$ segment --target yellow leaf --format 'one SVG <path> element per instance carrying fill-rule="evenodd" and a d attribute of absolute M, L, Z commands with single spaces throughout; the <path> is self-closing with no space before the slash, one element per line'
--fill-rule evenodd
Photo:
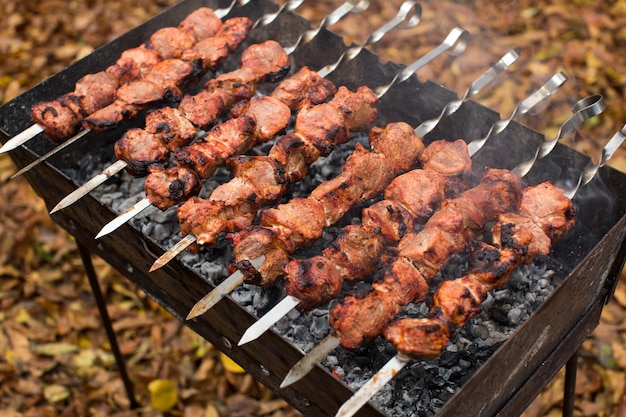
<path fill-rule="evenodd" d="M 70 396 L 70 392 L 65 386 L 57 384 L 51 384 L 53 385 L 48 385 L 44 387 L 44 393 L 43 391 L 44 396 L 48 401 L 53 403 L 60 402 L 66 399 Z"/>
<path fill-rule="evenodd" d="M 33 347 L 33 351 L 40 354 L 48 356 L 53 356 L 71 353 L 77 352 L 78 348 L 76 345 L 68 343 L 59 342 L 57 343 L 49 343 L 36 346 Z"/>
<path fill-rule="evenodd" d="M 222 363 L 222 364 L 227 371 L 233 373 L 245 373 L 245 370 L 239 365 L 226 355 L 224 353 L 220 353 L 220 359 Z"/>
<path fill-rule="evenodd" d="M 155 409 L 161 412 L 166 412 L 172 409 L 178 400 L 178 392 L 174 382 L 168 379 L 155 379 L 148 384 L 148 389 L 151 395 L 150 406 Z"/>

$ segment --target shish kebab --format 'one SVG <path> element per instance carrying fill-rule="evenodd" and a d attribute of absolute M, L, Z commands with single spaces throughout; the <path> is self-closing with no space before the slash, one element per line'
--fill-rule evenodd
<path fill-rule="evenodd" d="M 98 237 L 111 232 L 150 205 L 154 205 L 163 210 L 178 203 L 182 199 L 188 197 L 191 193 L 174 200 L 168 197 L 168 189 L 180 189 L 179 184 L 183 175 L 187 182 L 181 187 L 187 190 L 198 190 L 192 185 L 209 176 L 207 172 L 199 172 L 199 178 L 186 168 L 182 167 L 174 167 L 154 166 L 146 181 L 146 199 L 142 200 L 105 227 Z M 379 41 L 387 32 L 396 27 L 403 29 L 411 28 L 418 24 L 421 18 L 421 7 L 413 1 L 404 1 L 396 16 L 369 36 L 363 44 L 351 48 L 342 54 L 335 64 L 330 67 L 323 67 L 321 77 L 328 76 L 339 63 L 354 58 L 367 46 Z M 92 190 L 127 165 L 130 158 L 125 165 L 121 160 L 106 168 L 98 175 L 87 182 L 63 199 L 51 212 L 52 213 L 68 206 Z M 318 28 L 305 33 L 293 46 L 285 48 L 288 55 L 293 52 L 300 43 L 312 40 L 321 28 L 322 22 Z M 156 194 L 155 188 L 148 184 L 160 184 L 157 189 L 164 191 L 160 194 Z M 337 22 L 337 18 L 326 20 L 326 24 Z M 164 185 L 160 183 L 165 181 L 169 182 Z M 336 12 L 329 16 L 334 16 Z"/>
<path fill-rule="evenodd" d="M 211 61 L 216 60 L 221 64 L 224 59 L 225 46 L 231 48 L 237 47 L 234 43 L 235 36 L 230 36 L 234 39 L 226 45 L 211 39 L 206 39 L 188 50 L 183 51 L 180 62 L 188 61 L 200 58 L 200 64 L 204 59 L 207 65 L 200 65 L 200 69 L 206 72 L 207 66 Z M 133 104 L 129 110 L 123 101 L 116 100 L 105 108 L 100 110 L 98 115 L 89 117 L 83 123 L 89 128 L 91 124 L 96 124 L 100 130 L 112 128 L 120 121 L 129 117 L 134 117 L 135 109 Z M 347 1 L 324 19 L 317 28 L 305 32 L 289 50 L 290 54 L 299 44 L 311 40 L 324 27 L 334 24 L 349 12 L 358 13 L 366 9 L 369 5 L 369 0 L 361 0 L 356 4 L 351 1 Z M 275 12 L 263 15 L 253 23 L 248 18 L 234 18 L 234 21 L 245 21 L 251 25 L 246 29 L 256 28 L 259 24 L 267 25 L 277 19 L 280 14 L 296 9 L 304 0 L 293 0 L 287 2 Z M 75 191 L 76 200 L 80 197 L 79 190 L 85 194 L 125 167 L 123 163 L 119 162 L 105 169 L 102 174 Z M 50 157 L 82 137 L 87 132 L 83 132 L 58 147 L 41 156 L 20 170 L 14 177 L 23 173 Z M 204 91 L 195 96 L 185 95 L 183 105 L 194 107 L 197 96 L 202 96 Z M 195 110 L 192 114 L 197 117 L 202 113 Z M 235 35 L 241 30 L 230 30 Z M 73 203 L 72 199 L 68 199 L 69 204 Z M 205 120 L 199 116 L 198 121 Z M 87 122 L 91 119 L 94 119 L 92 123 Z M 237 74 L 241 77 L 245 74 Z M 244 41 L 241 38 L 238 42 Z"/>
<path fill-rule="evenodd" d="M 213 39 L 223 27 L 221 19 L 227 13 L 221 14 L 203 6 L 190 14 L 176 27 L 167 27 L 157 30 L 146 43 L 123 52 L 115 64 L 100 72 L 86 75 L 76 82 L 74 91 L 52 101 L 35 104 L 31 110 L 31 116 L 35 124 L 10 140 L 1 148 L 0 153 L 12 150 L 43 131 L 54 142 L 60 143 L 74 135 L 81 129 L 81 122 L 87 117 L 114 103 L 118 96 L 130 95 L 140 87 L 147 89 L 152 86 L 145 84 L 145 77 L 151 73 L 167 75 L 167 70 L 185 66 L 180 58 L 185 50 L 192 48 L 225 48 L 225 44 L 220 45 L 216 40 L 225 41 L 226 31 L 219 38 Z M 220 63 L 207 61 L 203 66 L 208 70 L 217 68 Z M 196 73 L 200 70 L 197 63 L 191 62 Z M 229 43 L 236 48 L 233 38 Z M 79 136 L 88 133 L 84 129 Z M 165 67 L 156 72 L 159 66 Z"/>
<path fill-rule="evenodd" d="M 251 158 L 247 157 L 234 159 L 230 161 L 235 171 L 235 178 L 228 183 L 222 185 L 213 192 L 218 199 L 204 200 L 194 196 L 179 208 L 179 215 L 194 212 L 189 208 L 195 205 L 202 206 L 202 213 L 181 222 L 181 231 L 185 237 L 155 261 L 150 271 L 160 268 L 181 252 L 195 243 L 202 245 L 214 244 L 217 234 L 230 230 L 234 231 L 249 226 L 259 208 L 278 200 L 284 191 L 264 202 L 259 197 L 267 193 L 253 184 L 258 181 L 250 174 L 262 165 L 271 170 L 273 176 L 287 182 L 299 181 L 306 173 L 307 167 L 321 155 L 328 154 L 333 150 L 335 145 L 348 140 L 348 132 L 346 122 L 363 124 L 357 119 L 362 116 L 357 113 L 350 115 L 335 106 L 330 102 L 299 113 L 303 122 L 307 119 L 315 122 L 310 131 L 302 122 L 302 133 L 293 133 L 278 138 L 272 147 L 268 156 Z M 360 92 L 367 94 L 359 99 L 359 91 L 352 100 L 348 94 L 355 94 L 342 87 L 343 97 L 337 98 L 337 104 L 346 99 L 350 102 L 341 105 L 348 109 L 354 106 L 363 107 L 357 102 L 365 97 L 376 101 L 394 85 L 408 79 L 417 69 L 447 50 L 454 51 L 465 47 L 464 30 L 455 27 L 440 46 L 398 73 L 389 84 L 376 88 L 376 95 L 368 87 L 360 87 Z M 243 190 L 247 190 L 255 198 L 247 199 Z M 236 187 L 243 187 L 236 192 L 228 189 Z M 298 120 L 296 120 L 295 132 L 298 132 Z M 230 195 L 234 196 L 229 200 L 223 200 Z M 191 229 L 196 229 L 197 235 Z M 246 165 L 245 169 L 238 168 Z"/>
<path fill-rule="evenodd" d="M 565 196 L 564 192 L 549 181 L 523 189 L 516 210 L 500 214 L 491 230 L 493 244 L 478 242 L 471 243 L 467 274 L 461 277 L 442 282 L 432 296 L 432 305 L 429 316 L 422 318 L 399 318 L 387 323 L 382 331 L 382 335 L 395 346 L 398 352 L 390 361 L 339 409 L 336 416 L 346 417 L 354 415 L 371 397 L 412 359 L 433 359 L 440 356 L 448 343 L 451 333 L 464 325 L 481 311 L 481 303 L 485 301 L 490 290 L 504 286 L 517 266 L 531 262 L 536 255 L 549 255 L 552 244 L 560 239 L 574 224 L 574 209 L 571 200 Z M 418 272 L 415 280 L 424 282 L 425 288 L 411 302 L 425 301 L 428 292 L 428 286 Z M 384 272 L 390 275 L 401 271 L 390 264 Z M 396 288 L 389 286 L 386 294 L 393 295 Z"/>
<path fill-rule="evenodd" d="M 185 161 L 182 166 L 173 166 L 169 167 L 157 166 L 149 173 L 145 183 L 146 197 L 128 209 L 103 227 L 96 237 L 96 239 L 112 232 L 145 209 L 151 206 L 164 210 L 186 200 L 200 190 L 187 186 L 182 187 L 194 191 L 173 199 L 169 190 L 173 187 L 179 188 L 175 181 L 181 181 L 180 168 L 186 172 L 185 180 L 198 183 L 203 179 L 207 178 L 209 173 L 205 172 L 203 165 L 212 165 L 203 163 L 212 159 L 207 154 L 215 153 L 209 149 L 219 145 L 206 141 L 198 153 L 193 149 L 186 151 L 179 152 L 179 161 Z M 325 78 L 343 63 L 357 57 L 366 46 L 371 45 L 383 38 L 386 33 L 397 27 L 404 29 L 413 27 L 419 23 L 421 15 L 421 7 L 413 1 L 409 0 L 404 2 L 399 9 L 397 15 L 388 22 L 370 34 L 362 44 L 350 48 L 342 54 L 334 64 L 323 67 L 315 76 Z M 298 99 L 291 103 L 287 103 L 294 111 L 303 107 L 303 103 Z M 185 165 L 195 170 L 198 175 L 194 178 L 189 172 Z M 288 97 L 284 95 L 279 99 L 293 101 Z M 247 146 L 242 151 L 247 151 L 254 143 L 249 140 L 251 146 Z M 241 139 L 242 143 L 246 141 L 245 137 Z M 305 93 L 306 89 L 298 92 Z M 464 36 L 462 31 L 459 36 Z"/>
<path fill-rule="evenodd" d="M 210 38 L 218 32 L 222 24 L 221 19 L 225 17 L 239 4 L 247 4 L 250 0 L 233 0 L 228 7 L 214 10 L 207 7 L 202 7 L 192 12 L 176 27 L 165 27 L 156 31 L 146 43 L 123 52 L 117 62 L 103 71 L 93 74 L 88 74 L 77 81 L 74 91 L 50 102 L 42 103 L 37 107 L 43 110 L 50 109 L 38 116 L 35 108 L 32 113 L 34 124 L 5 143 L 0 149 L 0 154 L 14 149 L 43 132 L 54 142 L 62 142 L 74 135 L 68 142 L 73 142 L 87 133 L 88 129 L 76 134 L 81 128 L 80 121 L 85 117 L 113 103 L 116 97 L 118 89 L 130 82 L 140 80 L 157 64 L 163 60 L 179 58 L 184 49 L 196 47 L 208 51 L 223 46 L 213 42 Z M 274 13 L 270 13 L 261 17 L 260 22 L 267 24 L 273 21 L 282 13 L 293 10 L 302 4 L 304 0 L 289 0 Z M 71 121 L 71 123 L 61 122 L 56 126 L 55 117 Z M 341 12 L 345 13 L 353 7 L 347 2 Z"/>
<path fill-rule="evenodd" d="M 299 303 L 298 298 L 289 296 L 257 322 L 245 335 L 240 343 L 248 341 L 264 332 L 267 328 Z M 236 278 L 231 276 L 210 293 L 201 299 L 192 309 L 187 318 L 193 318 L 207 311 L 235 286 L 240 285 L 245 278 L 236 274 Z M 529 110 L 542 100 L 548 97 L 566 81 L 566 77 L 562 73 L 558 73 L 548 81 L 545 85 L 523 101 L 525 112 Z M 349 182 L 343 183 L 356 174 L 353 166 L 346 163 L 344 171 L 339 177 L 319 186 L 319 191 L 315 191 L 310 195 L 315 199 L 314 192 L 320 194 L 324 192 L 329 193 L 333 186 L 348 187 Z M 501 65 L 506 67 L 508 53 L 494 66 L 477 79 L 475 84 L 470 85 L 468 91 L 480 91 L 473 88 L 473 85 L 486 85 L 481 81 L 487 78 L 494 78 L 498 71 L 493 69 Z M 403 143 L 407 146 L 412 143 L 421 141 L 414 133 L 404 132 L 405 136 Z M 367 198 L 371 198 L 382 191 L 386 184 L 380 183 L 378 193 L 364 194 L 350 204 L 355 204 Z M 281 256 L 283 263 L 287 263 L 287 253 L 279 253 L 285 245 L 277 245 L 276 248 L 266 250 Z M 271 268 L 274 281 L 284 273 L 280 268 L 281 263 L 278 263 Z M 252 254 L 240 250 L 238 257 L 252 259 L 257 257 Z M 269 237 L 274 233 L 271 228 L 266 231 L 259 231 L 255 234 L 263 233 Z M 350 192 L 344 191 L 345 196 L 358 195 L 358 189 Z M 378 147 L 395 145 L 391 141 L 386 145 L 382 139 Z M 390 154 L 386 164 L 391 164 L 393 159 L 396 155 Z M 405 171 L 413 167 L 415 161 L 402 169 Z M 351 188 L 359 187 L 359 183 L 354 183 Z M 259 246 L 256 250 L 257 254 L 262 252 Z M 401 170 L 394 175 L 388 181 L 403 171 Z M 267 272 L 259 272 L 263 277 Z M 383 159 L 377 162 L 384 164 Z M 340 202 L 345 206 L 347 201 Z M 250 241 L 254 241 L 254 237 L 250 237 Z M 237 248 L 234 254 L 238 255 Z M 415 130 L 421 129 L 419 125 Z M 418 155 L 414 155 L 417 161 Z M 267 285 L 272 281 L 268 280 Z"/>
<path fill-rule="evenodd" d="M 396 281 L 404 282 L 399 278 L 383 273 L 383 278 L 389 275 L 389 280 L 378 285 L 365 297 L 360 299 L 349 295 L 344 298 L 344 302 L 334 306 L 330 313 L 332 332 L 325 339 L 294 365 L 283 381 L 282 388 L 299 380 L 330 352 L 339 345 L 348 349 L 353 349 L 360 344 L 372 340 L 381 332 L 385 324 L 392 319 L 401 306 L 383 302 L 387 290 L 394 287 Z M 448 256 L 465 248 L 458 239 L 457 235 L 462 236 L 477 235 L 480 231 L 478 222 L 469 223 L 469 213 L 465 213 L 465 220 L 445 225 L 446 216 L 462 215 L 467 208 L 444 201 L 439 212 L 430 218 L 420 232 L 407 233 L 398 244 L 397 255 L 394 264 L 405 276 L 410 277 L 413 270 L 417 271 L 419 275 L 412 274 L 430 281 L 445 262 Z M 559 134 L 563 136 L 572 132 L 584 121 L 601 113 L 605 109 L 603 99 L 599 96 L 591 96 L 580 100 L 573 107 L 574 114 L 563 124 Z M 367 329 L 356 328 L 354 323 L 350 323 L 350 317 L 359 316 L 359 305 L 369 306 L 367 316 L 368 320 Z M 499 170 L 511 178 L 520 178 L 514 169 L 510 171 Z M 407 286 L 406 291 L 418 291 L 418 287 Z M 409 296 L 404 296 L 405 304 L 411 301 Z M 483 207 L 483 212 L 487 213 L 487 207 Z M 492 217 L 490 221 L 494 221 L 496 217 Z M 342 312 L 344 304 L 347 308 Z M 497 216 L 497 212 L 490 213 Z"/>
<path fill-rule="evenodd" d="M 383 330 L 383 336 L 395 346 L 398 353 L 390 360 L 339 409 L 337 416 L 348 417 L 356 412 L 412 359 L 431 359 L 441 355 L 453 331 L 465 325 L 467 321 L 480 313 L 480 305 L 485 301 L 488 291 L 504 286 L 517 266 L 532 262 L 535 256 L 549 254 L 553 242 L 561 239 L 575 223 L 572 200 L 579 188 L 590 182 L 599 168 L 605 164 L 626 139 L 626 124 L 605 145 L 597 162 L 589 161 L 582 171 L 576 183 L 567 190 L 561 190 L 549 182 L 526 188 L 520 198 L 518 213 L 506 213 L 499 216 L 497 222 L 492 228 L 492 245 L 479 241 L 471 245 L 467 274 L 460 278 L 443 282 L 434 294 L 430 318 L 399 318 L 388 323 Z"/>

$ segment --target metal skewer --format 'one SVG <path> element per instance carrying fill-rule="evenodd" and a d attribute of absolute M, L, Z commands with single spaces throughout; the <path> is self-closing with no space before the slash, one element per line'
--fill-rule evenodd
<path fill-rule="evenodd" d="M 33 124 L 6 142 L 0 149 L 0 154 L 13 150 L 22 145 L 44 131 L 43 127 L 37 124 Z M 269 22 L 273 21 L 279 14 L 287 11 L 291 11 L 300 6 L 305 0 L 288 0 L 277 12 L 266 15 Z M 247 4 L 252 0 L 233 0 L 228 7 L 214 10 L 215 15 L 221 19 L 228 15 L 236 6 L 242 6 Z M 60 150 L 66 147 L 66 145 L 60 149 L 56 149 L 39 158 L 35 161 L 22 169 L 18 173 L 14 174 L 12 178 L 22 174 Z M 73 143 L 78 139 L 91 131 L 91 129 L 85 129 L 69 139 L 65 142 Z"/>
<path fill-rule="evenodd" d="M 336 414 L 336 417 L 351 417 L 364 405 L 388 382 L 410 362 L 411 358 L 404 354 L 399 352 L 392 358 L 369 380 L 348 400 L 342 405 Z M 600 166 L 606 163 L 623 142 L 626 137 L 626 124 L 622 129 L 615 134 L 603 149 L 598 164 L 591 163 L 584 168 L 579 177 L 589 181 L 583 183 L 581 179 L 574 189 L 565 192 L 571 200 L 580 188 L 591 180 Z"/>
<path fill-rule="evenodd" d="M 435 49 L 440 56 L 444 52 L 449 51 L 458 55 L 465 49 L 467 44 L 468 32 L 458 27 L 453 29 L 443 42 Z M 408 79 L 411 75 L 436 57 L 432 52 L 426 55 L 429 59 L 420 58 L 412 64 L 401 71 L 393 78 L 391 82 L 381 87 L 374 89 L 379 99 L 395 84 L 400 83 Z M 150 270 L 151 271 L 161 268 L 189 246 L 195 242 L 195 235 L 187 235 L 188 239 L 186 242 L 188 246 L 179 245 L 181 242 L 171 248 L 155 261 Z M 203 311 L 206 311 L 213 305 L 220 300 L 222 296 L 215 296 L 210 303 L 205 301 L 213 296 L 209 292 L 201 301 L 210 306 Z M 224 285 L 232 285 L 230 281 Z M 413 72 L 406 71 L 410 68 Z M 416 65 L 419 61 L 420 65 Z M 227 281 L 231 279 L 230 276 Z M 241 280 L 238 285 L 242 283 Z"/>
<path fill-rule="evenodd" d="M 567 77 L 563 72 L 559 72 L 551 77 L 547 82 L 532 94 L 518 104 L 508 117 L 500 120 L 493 124 L 488 132 L 483 138 L 472 141 L 468 145 L 468 149 L 471 155 L 475 154 L 486 144 L 489 139 L 505 130 L 514 118 L 526 114 L 531 110 L 539 103 L 549 97 L 567 81 Z"/>
<path fill-rule="evenodd" d="M 441 114 L 440 117 L 422 122 L 414 131 L 419 138 L 433 129 L 441 120 L 457 111 L 461 106 L 473 96 L 477 94 L 487 85 L 492 81 L 502 72 L 515 62 L 519 56 L 519 51 L 514 49 L 503 56 L 500 60 L 472 82 L 461 99 L 453 101 L 447 104 Z M 239 346 L 256 339 L 275 324 L 281 318 L 298 305 L 300 301 L 295 297 L 288 295 L 269 311 L 246 330 L 239 342 Z"/>
<path fill-rule="evenodd" d="M 574 114 L 565 122 L 561 125 L 557 134 L 553 139 L 543 142 L 536 150 L 534 157 L 517 165 L 512 171 L 522 177 L 526 175 L 532 168 L 536 161 L 548 155 L 554 148 L 558 141 L 579 127 L 586 120 L 599 114 L 606 109 L 606 105 L 601 95 L 593 95 L 585 98 L 576 103 L 572 109 Z"/>
<path fill-rule="evenodd" d="M 113 164 L 63 198 L 50 212 L 50 215 L 73 204 L 113 176 L 123 170 L 128 164 L 118 161 Z M 369 0 L 362 0 L 357 3 L 353 0 L 345 2 L 323 20 L 317 28 L 308 30 L 296 42 L 292 47 L 284 48 L 288 55 L 292 54 L 301 43 L 311 41 L 320 30 L 337 22 L 349 12 L 360 13 L 369 7 Z M 145 199 L 139 202 L 108 224 L 98 234 L 98 238 L 113 231 L 150 206 L 149 202 Z M 266 25 L 274 21 L 282 13 L 291 11 L 304 2 L 304 0 L 293 0 L 285 4 L 278 11 L 262 16 L 254 23 L 253 27 L 257 27 L 259 23 Z M 42 156 L 18 172 L 15 176 L 22 174 L 37 164 L 59 151 L 61 146 Z M 71 138 L 63 148 L 78 138 Z"/>
<path fill-rule="evenodd" d="M 319 362 L 319 358 L 323 358 L 329 354 L 332 350 L 339 345 L 339 338 L 331 333 L 324 340 L 324 341 L 315 347 L 306 355 L 292 368 L 283 381 L 281 387 L 287 386 L 297 381 L 303 377 Z M 568 126 L 577 126 L 585 120 L 595 116 L 604 110 L 601 105 L 597 105 L 598 101 L 586 97 L 578 102 L 571 110 L 575 113 L 569 120 L 573 118 L 579 122 L 576 124 L 565 122 Z M 573 131 L 573 128 L 564 129 L 569 133 Z"/>
<path fill-rule="evenodd" d="M 624 125 L 620 131 L 616 132 L 603 148 L 599 159 L 597 163 L 593 163 L 592 160 L 586 165 L 578 179 L 577 184 L 565 193 L 566 197 L 572 199 L 580 187 L 584 186 L 592 180 L 600 168 L 605 165 L 615 152 L 619 148 L 626 138 L 626 125 Z"/>

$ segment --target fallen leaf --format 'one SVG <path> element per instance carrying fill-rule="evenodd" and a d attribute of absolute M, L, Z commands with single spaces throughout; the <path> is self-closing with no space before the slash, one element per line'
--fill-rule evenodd
<path fill-rule="evenodd" d="M 233 373 L 245 373 L 245 370 L 239 365 L 229 357 L 223 353 L 220 353 L 220 359 L 222 364 L 227 371 Z"/>
<path fill-rule="evenodd" d="M 63 401 L 70 397 L 70 392 L 65 386 L 58 384 L 52 384 L 44 387 L 44 398 L 50 402 L 55 403 Z"/>
<path fill-rule="evenodd" d="M 161 412 L 166 412 L 172 409 L 176 404 L 178 400 L 178 391 L 174 382 L 168 379 L 155 379 L 148 384 L 148 389 L 150 393 L 150 405 L 152 408 Z"/>

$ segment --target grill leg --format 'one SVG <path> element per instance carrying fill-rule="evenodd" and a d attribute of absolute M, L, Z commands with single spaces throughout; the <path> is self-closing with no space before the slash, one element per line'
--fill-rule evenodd
<path fill-rule="evenodd" d="M 564 396 L 563 403 L 563 417 L 574 417 L 574 411 L 576 379 L 577 368 L 578 350 L 573 355 L 567 362 L 565 366 Z"/>
<path fill-rule="evenodd" d="M 139 407 L 134 395 L 133 385 L 127 372 L 126 363 L 124 358 L 120 351 L 119 347 L 106 306 L 106 302 L 100 288 L 98 278 L 93 265 L 90 251 L 83 245 L 77 242 L 77 246 L 96 302 L 103 325 L 107 334 L 108 339 L 117 364 L 119 373 L 125 387 L 131 408 L 135 409 Z"/>

